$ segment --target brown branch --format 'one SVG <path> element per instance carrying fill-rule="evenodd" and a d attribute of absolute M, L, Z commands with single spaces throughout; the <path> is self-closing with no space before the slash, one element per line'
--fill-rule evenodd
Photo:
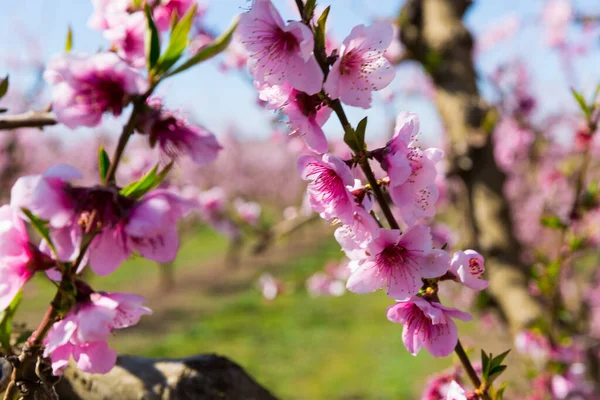
<path fill-rule="evenodd" d="M 456 171 L 463 182 L 466 194 L 466 206 L 462 207 L 464 236 L 469 239 L 468 246 L 474 246 L 487 257 L 490 290 L 513 329 L 522 329 L 542 315 L 542 309 L 537 299 L 531 296 L 528 291 L 527 269 L 519 262 L 520 246 L 514 236 L 508 205 L 503 193 L 505 176 L 495 164 L 491 129 L 484 130 L 484 122 L 495 116 L 497 112 L 482 99 L 476 84 L 476 74 L 472 57 L 473 38 L 462 22 L 462 16 L 472 2 L 467 0 L 407 0 L 402 9 L 398 20 L 400 28 L 400 39 L 415 59 L 420 62 L 431 77 L 437 89 L 435 100 L 450 140 L 449 160 L 454 164 L 450 169 Z"/>
<path fill-rule="evenodd" d="M 46 126 L 52 126 L 58 123 L 54 114 L 50 112 L 40 111 L 35 111 L 31 110 L 21 114 L 7 115 L 0 114 L 0 130 L 9 130 L 21 128 L 42 128 Z"/>

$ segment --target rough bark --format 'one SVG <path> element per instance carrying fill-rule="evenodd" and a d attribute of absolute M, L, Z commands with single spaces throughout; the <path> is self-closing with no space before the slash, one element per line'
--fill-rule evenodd
<path fill-rule="evenodd" d="M 107 400 L 111 399 L 130 400 L 270 400 L 277 400 L 274 396 L 252 379 L 240 366 L 226 358 L 215 355 L 201 355 L 182 359 L 152 359 L 130 356 L 120 356 L 114 369 L 106 375 L 94 375 L 81 372 L 74 368 L 67 368 L 63 378 L 56 387 L 60 400 Z"/>
<path fill-rule="evenodd" d="M 486 256 L 490 286 L 489 290 L 513 329 L 521 329 L 542 315 L 542 309 L 537 300 L 528 294 L 526 269 L 519 261 L 520 247 L 514 236 L 507 202 L 503 194 L 504 175 L 495 164 L 491 132 L 496 111 L 481 98 L 476 82 L 476 74 L 472 57 L 473 38 L 462 22 L 462 16 L 471 4 L 470 0 L 407 0 L 399 15 L 400 38 L 412 58 L 421 63 L 432 79 L 436 87 L 435 100 L 449 137 L 451 170 L 464 182 L 467 204 L 462 206 L 465 233 L 470 245 L 476 246 Z"/>

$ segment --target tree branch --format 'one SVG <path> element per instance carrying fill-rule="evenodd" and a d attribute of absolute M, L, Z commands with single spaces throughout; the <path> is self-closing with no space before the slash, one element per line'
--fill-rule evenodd
<path fill-rule="evenodd" d="M 56 125 L 58 123 L 53 113 L 41 111 L 28 111 L 22 114 L 6 115 L 0 114 L 0 130 L 9 130 L 21 128 L 41 128 L 48 126 Z"/>

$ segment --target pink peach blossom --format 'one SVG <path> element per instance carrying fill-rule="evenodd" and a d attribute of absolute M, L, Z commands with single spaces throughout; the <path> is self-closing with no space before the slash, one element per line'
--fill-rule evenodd
<path fill-rule="evenodd" d="M 106 39 L 111 41 L 112 45 L 116 48 L 117 54 L 136 68 L 144 67 L 146 63 L 145 44 L 145 34 L 147 27 L 146 18 L 144 12 L 139 11 L 131 14 L 122 13 L 114 14 L 110 14 L 108 18 L 109 24 L 109 28 L 102 33 Z"/>
<path fill-rule="evenodd" d="M 71 128 L 80 126 L 95 127 L 100 123 L 103 114 L 109 112 L 115 116 L 119 116 L 132 97 L 140 94 L 147 90 L 148 86 L 147 82 L 139 72 L 135 70 L 113 52 L 104 52 L 90 55 L 70 53 L 64 54 L 49 63 L 44 74 L 45 80 L 53 86 L 52 105 L 58 121 Z"/>
<path fill-rule="evenodd" d="M 257 225 L 259 221 L 262 209 L 259 203 L 250 201 L 245 201 L 239 198 L 238 198 L 233 201 L 233 205 L 239 217 L 245 222 L 251 225 Z"/>
<path fill-rule="evenodd" d="M 482 290 L 487 288 L 489 283 L 488 281 L 482 279 L 484 271 L 484 258 L 477 252 L 473 250 L 464 250 L 455 252 L 450 263 L 450 270 L 463 285 L 475 290 Z"/>
<path fill-rule="evenodd" d="M 147 101 L 148 109 L 138 125 L 138 131 L 149 135 L 149 140 L 152 147 L 157 144 L 163 153 L 169 157 L 175 159 L 183 154 L 190 156 L 195 163 L 201 165 L 214 161 L 222 149 L 215 136 L 203 127 L 196 125 L 191 125 L 182 117 L 163 108 L 161 99 L 156 98 L 152 98 Z"/>
<path fill-rule="evenodd" d="M 403 233 L 395 229 L 380 229 L 378 237 L 370 243 L 366 250 L 364 259 L 354 260 L 350 263 L 352 273 L 347 283 L 348 290 L 358 293 L 368 293 L 385 287 L 388 296 L 400 300 L 406 299 L 418 293 L 422 285 L 422 278 L 434 278 L 444 275 L 449 269 L 449 257 L 445 251 L 432 248 L 432 241 L 429 228 L 421 225 L 415 225 Z"/>
<path fill-rule="evenodd" d="M 259 98 L 264 101 L 268 102 L 269 108 L 282 111 L 289 119 L 289 124 L 292 130 L 291 134 L 295 134 L 301 136 L 310 150 L 321 154 L 327 152 L 328 148 L 327 140 L 321 126 L 328 120 L 332 110 L 328 107 L 324 105 L 318 95 L 309 95 L 294 88 L 287 82 L 280 85 L 267 86 L 265 85 L 259 87 Z"/>
<path fill-rule="evenodd" d="M 336 218 L 345 223 L 352 223 L 356 204 L 351 194 L 348 189 L 354 182 L 351 171 L 344 161 L 334 155 L 328 154 L 324 154 L 321 160 L 313 156 L 303 156 L 298 159 L 298 167 L 302 179 L 311 181 L 307 189 L 311 206 L 314 211 L 320 213 L 321 217 L 328 220 Z"/>
<path fill-rule="evenodd" d="M 14 210 L 8 205 L 3 205 L 0 210 L 0 311 L 7 308 L 26 282 L 32 277 L 38 267 L 42 267 L 36 264 L 42 261 L 42 255 L 30 241 L 24 222 L 19 216 L 19 211 Z"/>
<path fill-rule="evenodd" d="M 314 44 L 313 34 L 307 26 L 297 21 L 292 21 L 286 24 L 270 0 L 255 0 L 250 10 L 242 15 L 237 31 L 237 35 L 241 43 L 244 44 L 249 53 L 251 73 L 258 82 L 273 85 L 280 85 L 289 82 L 292 87 L 313 96 L 321 90 L 324 75 L 313 54 Z"/>
<path fill-rule="evenodd" d="M 359 25 L 354 27 L 349 36 L 345 39 L 340 47 L 339 56 L 328 75 L 324 87 L 325 91 L 334 99 L 340 98 L 345 104 L 366 108 L 370 108 L 372 97 L 372 92 L 385 88 L 395 78 L 395 70 L 384 56 L 384 53 L 392 41 L 393 31 L 392 25 L 386 22 L 376 22 L 369 26 Z"/>
<path fill-rule="evenodd" d="M 170 26 L 172 18 L 175 13 L 180 18 L 184 16 L 195 2 L 195 0 L 160 0 L 157 5 L 153 10 L 153 18 L 158 29 L 162 31 L 168 30 Z"/>
<path fill-rule="evenodd" d="M 387 317 L 391 322 L 404 324 L 402 337 L 405 347 L 415 357 L 423 347 L 435 357 L 446 357 L 452 353 L 458 341 L 458 329 L 452 318 L 456 318 L 465 321 L 471 320 L 471 316 L 467 313 L 454 308 L 446 307 L 437 302 L 429 302 L 420 297 L 413 296 L 408 300 L 396 303 L 387 309 Z"/>
<path fill-rule="evenodd" d="M 108 347 L 106 341 L 113 330 L 125 328 L 137 324 L 142 315 L 151 314 L 151 310 L 141 305 L 145 299 L 139 296 L 121 293 L 104 293 L 94 292 L 88 294 L 89 298 L 78 302 L 65 318 L 53 325 L 45 340 L 44 356 L 51 358 L 53 373 L 60 376 L 72 357 L 77 363 L 77 367 L 84 372 L 97 373 L 108 373 L 116 363 L 116 352 Z"/>

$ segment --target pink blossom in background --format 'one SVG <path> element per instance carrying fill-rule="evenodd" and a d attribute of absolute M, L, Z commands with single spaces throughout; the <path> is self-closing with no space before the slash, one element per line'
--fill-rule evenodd
<path fill-rule="evenodd" d="M 30 241 L 25 224 L 19 216 L 20 210 L 13 210 L 9 205 L 5 205 L 0 208 L 0 256 L 2 260 L 0 264 L 0 311 L 6 309 L 24 285 L 42 265 L 36 265 L 41 262 L 42 258 L 36 248 Z"/>
<path fill-rule="evenodd" d="M 282 111 L 289 119 L 289 124 L 291 128 L 291 134 L 301 136 L 304 140 L 308 148 L 317 153 L 322 154 L 328 151 L 328 144 L 324 133 L 321 127 L 329 118 L 332 112 L 330 108 L 324 105 L 318 95 L 314 95 L 310 96 L 300 91 L 296 90 L 288 83 L 284 83 L 280 85 L 269 86 L 263 85 L 259 88 L 259 98 L 269 104 L 269 108 Z"/>
<path fill-rule="evenodd" d="M 146 300 L 139 296 L 120 293 L 95 293 L 89 293 L 89 299 L 77 303 L 64 319 L 55 323 L 45 339 L 44 357 L 50 357 L 54 375 L 61 375 L 71 357 L 76 361 L 79 370 L 91 373 L 108 373 L 115 365 L 117 356 L 115 351 L 109 348 L 106 341 L 114 329 L 122 329 L 137 324 L 142 315 L 151 314 L 151 310 L 141 305 Z"/>
<path fill-rule="evenodd" d="M 567 26 L 573 17 L 573 12 L 571 2 L 568 0 L 549 0 L 545 5 L 542 14 L 543 23 L 546 25 L 546 39 L 548 44 L 553 47 L 560 47 L 566 43 Z"/>
<path fill-rule="evenodd" d="M 267 273 L 263 273 L 259 278 L 257 283 L 263 297 L 265 299 L 269 301 L 275 300 L 277 296 L 283 293 L 284 289 L 283 282 L 274 278 L 271 274 Z"/>
<path fill-rule="evenodd" d="M 516 349 L 521 353 L 527 355 L 538 364 L 541 365 L 549 359 L 552 350 L 551 346 L 546 337 L 529 330 L 525 330 L 518 333 L 515 337 L 514 341 Z"/>
<path fill-rule="evenodd" d="M 456 318 L 466 322 L 472 319 L 470 315 L 454 308 L 446 307 L 436 302 L 429 302 L 419 297 L 413 296 L 409 300 L 396 303 L 388 308 L 387 317 L 391 322 L 404 324 L 402 337 L 404 345 L 411 354 L 416 356 L 423 347 L 435 357 L 446 357 L 452 353 L 458 341 L 458 329 L 452 318 Z"/>
<path fill-rule="evenodd" d="M 348 290 L 358 293 L 368 293 L 385 287 L 388 296 L 400 300 L 406 299 L 418 293 L 422 285 L 422 278 L 435 278 L 443 275 L 449 270 L 449 257 L 445 251 L 432 248 L 431 234 L 428 228 L 421 225 L 416 225 L 403 232 L 381 228 L 378 237 L 370 243 L 366 250 L 365 258 L 351 261 L 350 266 L 352 272 L 347 284 Z"/>
<path fill-rule="evenodd" d="M 313 156 L 303 156 L 298 159 L 298 167 L 302 179 L 311 181 L 307 189 L 311 205 L 314 211 L 320 214 L 322 218 L 328 220 L 336 218 L 345 223 L 351 223 L 354 217 L 355 202 L 347 186 L 352 186 L 354 182 L 351 171 L 347 164 L 339 158 L 330 154 L 324 154 L 321 160 Z"/>
<path fill-rule="evenodd" d="M 90 246 L 90 267 L 99 275 L 106 275 L 111 273 L 135 251 L 140 253 L 145 258 L 161 263 L 171 262 L 175 259 L 179 246 L 179 235 L 177 229 L 177 221 L 189 213 L 194 206 L 193 202 L 185 200 L 174 193 L 163 189 L 155 189 L 134 204 L 128 212 L 126 219 L 120 220 L 104 229 L 95 237 Z"/>
<path fill-rule="evenodd" d="M 248 62 L 248 53 L 238 37 L 234 37 L 225 51 L 225 55 L 223 60 L 220 66 L 221 70 L 226 71 L 233 70 L 237 70 L 241 71 L 245 68 Z"/>
<path fill-rule="evenodd" d="M 494 149 L 494 157 L 499 167 L 508 172 L 515 170 L 527 157 L 535 140 L 535 135 L 531 130 L 521 126 L 518 122 L 511 118 L 504 118 L 496 126 L 493 133 Z"/>
<path fill-rule="evenodd" d="M 153 18 L 158 29 L 162 31 L 169 30 L 173 14 L 176 14 L 180 18 L 186 14 L 192 5 L 197 2 L 194 0 L 160 0 L 157 6 L 153 8 Z"/>
<path fill-rule="evenodd" d="M 250 225 L 257 225 L 260 219 L 262 209 L 259 203 L 250 201 L 245 201 L 239 198 L 237 198 L 233 201 L 233 205 L 238 215 L 242 220 Z"/>
<path fill-rule="evenodd" d="M 324 75 L 313 54 L 314 38 L 310 29 L 300 22 L 296 21 L 285 23 L 270 0 L 255 0 L 250 10 L 242 15 L 236 33 L 239 39 L 245 46 L 249 54 L 250 72 L 259 83 L 266 83 L 272 85 L 280 85 L 289 82 L 292 87 L 309 95 L 317 94 L 321 89 Z"/>
<path fill-rule="evenodd" d="M 200 212 L 204 218 L 209 219 L 216 214 L 222 213 L 225 209 L 226 206 L 227 196 L 223 188 L 219 187 L 215 187 L 208 190 L 201 192 L 198 197 L 199 207 Z"/>
<path fill-rule="evenodd" d="M 450 263 L 450 270 L 462 284 L 472 289 L 480 291 L 486 289 L 488 286 L 489 282 L 482 279 L 483 274 L 485 270 L 484 265 L 484 258 L 480 254 L 473 250 L 455 251 Z"/>
<path fill-rule="evenodd" d="M 519 17 L 514 14 L 510 14 L 495 23 L 480 35 L 478 35 L 476 45 L 475 53 L 478 54 L 492 48 L 499 43 L 513 37 L 521 27 L 521 22 Z"/>
<path fill-rule="evenodd" d="M 204 128 L 196 125 L 191 125 L 183 118 L 163 108 L 162 101 L 158 98 L 151 98 L 147 100 L 148 110 L 139 123 L 137 128 L 140 133 L 148 134 L 151 147 L 157 144 L 161 151 L 170 158 L 175 159 L 182 155 L 187 155 L 196 163 L 202 165 L 214 161 L 222 147 L 218 142 L 215 136 Z"/>
<path fill-rule="evenodd" d="M 146 18 L 144 12 L 140 11 L 130 14 L 125 13 L 111 14 L 108 15 L 109 28 L 103 31 L 104 37 L 112 43 L 116 50 L 118 55 L 136 68 L 140 68 L 144 67 L 146 63 L 145 44 L 145 34 L 147 27 Z"/>
<path fill-rule="evenodd" d="M 376 22 L 369 26 L 359 25 L 353 28 L 350 34 L 343 42 L 339 50 L 339 56 L 327 77 L 324 88 L 331 98 L 336 99 L 338 98 L 347 105 L 369 108 L 372 100 L 372 91 L 381 90 L 391 83 L 395 76 L 395 70 L 384 56 L 386 50 L 392 41 L 393 29 L 391 24 L 384 22 Z"/>
<path fill-rule="evenodd" d="M 328 262 L 325 266 L 323 271 L 317 272 L 309 277 L 306 282 L 306 288 L 309 294 L 314 297 L 325 296 L 341 296 L 346 292 L 345 283 L 350 275 L 350 271 L 347 262 Z"/>
<path fill-rule="evenodd" d="M 112 16 L 113 18 L 117 15 L 127 14 L 129 8 L 132 4 L 131 0 L 91 0 L 94 10 L 88 21 L 88 26 L 93 29 L 100 30 L 104 30 L 110 28 L 109 20 Z"/>
<path fill-rule="evenodd" d="M 102 114 L 109 112 L 118 117 L 124 108 L 130 101 L 132 96 L 141 94 L 148 89 L 148 85 L 144 77 L 113 52 L 103 52 L 91 55 L 70 53 L 62 54 L 49 63 L 44 74 L 45 80 L 53 86 L 52 95 L 52 106 L 58 121 L 73 129 L 80 126 L 94 127 L 101 123 Z"/>
<path fill-rule="evenodd" d="M 393 29 L 392 40 L 385 52 L 384 55 L 391 64 L 395 64 L 402 56 L 404 52 L 404 47 L 400 39 L 399 30 L 398 25 L 394 23 L 392 26 Z"/>
<path fill-rule="evenodd" d="M 446 400 L 468 400 L 465 390 L 455 381 L 452 381 L 449 386 L 446 398 Z"/>
<path fill-rule="evenodd" d="M 594 400 L 598 399 L 597 394 L 594 389 L 594 384 L 589 380 L 585 364 L 581 363 L 575 363 L 570 365 L 567 371 L 563 375 L 557 374 L 553 375 L 550 382 L 553 398 L 562 400 L 563 399 L 585 399 Z"/>

